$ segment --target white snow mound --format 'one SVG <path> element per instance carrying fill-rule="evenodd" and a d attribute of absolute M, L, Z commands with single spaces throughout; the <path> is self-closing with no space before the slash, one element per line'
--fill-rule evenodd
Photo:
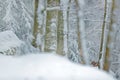
<path fill-rule="evenodd" d="M 115 80 L 114 78 L 106 73 L 93 68 L 80 65 L 76 64 L 73 63 L 63 57 L 58 56 L 58 55 L 51 54 L 47 54 L 43 53 L 45 54 L 32 54 L 24 56 L 19 57 L 15 57 L 7 56 L 0 55 L 0 80 Z"/>
<path fill-rule="evenodd" d="M 0 49 L 1 53 L 3 51 L 9 50 L 8 49 L 17 47 L 21 45 L 21 43 L 24 43 L 20 40 L 19 39 L 15 34 L 15 33 L 9 30 L 8 31 L 0 32 Z"/>

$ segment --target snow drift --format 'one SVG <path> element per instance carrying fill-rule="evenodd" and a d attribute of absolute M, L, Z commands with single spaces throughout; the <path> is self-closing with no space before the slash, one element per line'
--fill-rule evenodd
<path fill-rule="evenodd" d="M 114 78 L 106 73 L 93 68 L 76 64 L 73 63 L 63 57 L 58 56 L 58 55 L 51 54 L 47 54 L 43 53 L 45 54 L 32 54 L 24 56 L 18 57 L 6 56 L 0 55 L 0 80 L 115 80 Z"/>
<path fill-rule="evenodd" d="M 6 31 L 0 32 L 0 53 L 9 55 L 13 55 L 20 52 L 20 48 L 24 46 L 21 46 L 25 43 L 19 39 L 13 31 L 7 30 L 9 31 Z"/>

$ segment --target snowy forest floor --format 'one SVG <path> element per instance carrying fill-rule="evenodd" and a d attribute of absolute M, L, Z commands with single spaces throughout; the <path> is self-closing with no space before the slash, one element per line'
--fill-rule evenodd
<path fill-rule="evenodd" d="M 8 56 L 0 55 L 0 80 L 115 80 L 115 79 L 106 73 L 102 71 L 100 71 L 95 68 L 93 68 L 81 65 L 76 64 L 71 62 L 65 58 L 54 54 L 46 53 L 41 54 L 37 53 L 39 54 L 30 54 L 22 56 L 17 57 L 19 56 L 14 57 L 12 56 Z"/>

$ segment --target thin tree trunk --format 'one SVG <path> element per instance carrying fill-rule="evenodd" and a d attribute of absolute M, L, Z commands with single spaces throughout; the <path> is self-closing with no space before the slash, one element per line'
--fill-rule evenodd
<path fill-rule="evenodd" d="M 106 44 L 106 41 L 103 41 L 108 39 L 104 39 L 108 36 L 105 34 L 105 28 L 107 27 L 106 24 L 106 20 L 107 16 L 106 18 L 107 12 L 107 0 L 103 0 L 105 1 L 104 4 L 105 4 L 104 7 L 104 16 L 102 28 L 101 41 L 100 45 L 99 58 L 98 63 L 99 63 L 98 67 L 102 69 L 103 64 L 101 63 L 103 63 L 102 59 L 103 61 L 102 55 L 106 54 L 105 53 L 105 51 L 103 54 L 103 49 L 105 48 L 106 50 L 106 45 L 103 44 Z M 103 47 L 103 45 L 104 45 L 104 46 Z"/>
<path fill-rule="evenodd" d="M 101 41 L 100 50 L 98 63 L 100 64 L 97 66 L 101 69 L 103 69 L 103 65 L 104 63 L 106 50 L 108 41 L 106 40 L 108 40 L 108 36 L 109 28 L 111 25 L 111 18 L 112 14 L 111 16 L 112 8 L 112 2 L 111 2 L 107 0 L 105 0 L 105 8 L 103 9 L 105 9 L 104 13 L 104 17 L 102 29 Z"/>
<path fill-rule="evenodd" d="M 34 38 L 32 44 L 34 47 L 37 47 L 36 42 L 37 33 L 38 31 L 37 32 L 38 28 L 38 22 L 37 17 L 38 17 L 37 13 L 39 0 L 35 0 L 34 3 L 35 7 L 34 5 L 34 25 L 33 34 Z"/>
<path fill-rule="evenodd" d="M 81 41 L 80 34 L 81 36 L 80 32 L 79 19 L 79 12 L 78 14 L 79 10 L 79 5 L 77 0 L 76 0 L 77 8 L 77 17 L 78 23 L 77 21 L 78 25 L 77 23 L 78 26 L 77 27 L 78 39 L 78 45 L 80 58 L 80 62 L 81 64 L 85 64 L 84 58 L 82 50 Z"/>
<path fill-rule="evenodd" d="M 111 48 L 112 50 L 111 46 L 112 40 L 112 34 L 110 34 L 114 31 L 112 30 L 113 22 L 113 14 L 114 8 L 115 2 L 114 4 L 115 0 L 110 0 L 107 2 L 111 3 L 112 7 L 111 5 L 111 14 L 110 19 L 111 17 L 110 23 L 108 36 L 107 41 L 107 45 L 106 50 L 104 63 L 103 68 L 105 71 L 109 71 L 110 65 L 110 60 L 109 62 L 110 58 Z"/>
<path fill-rule="evenodd" d="M 44 0 L 44 10 L 43 15 L 44 13 L 43 20 L 43 29 L 42 27 L 43 40 L 41 47 L 41 51 L 44 52 L 45 50 L 45 38 L 46 28 L 46 24 L 47 12 L 47 8 L 46 10 L 47 6 L 47 0 Z"/>
<path fill-rule="evenodd" d="M 85 25 L 84 18 L 82 17 L 84 17 L 83 13 L 83 9 L 85 4 L 84 5 L 84 0 L 76 0 L 76 1 L 78 4 L 78 13 L 79 19 L 78 17 L 79 21 L 78 19 L 79 23 L 79 27 L 81 27 L 79 29 L 80 33 L 81 47 L 81 51 L 83 55 L 84 63 L 88 65 L 89 63 L 89 58 L 87 57 L 89 57 L 86 44 L 85 33 Z"/>
<path fill-rule="evenodd" d="M 64 49 L 63 47 L 64 54 L 67 54 L 68 52 L 68 43 L 67 45 L 68 41 L 68 34 L 67 36 L 68 32 L 68 11 L 69 13 L 68 8 L 69 4 L 68 6 L 69 2 L 69 0 L 66 0 L 65 2 L 64 0 L 63 7 L 64 5 L 63 9 L 63 13 L 64 27 L 64 31 L 63 29 L 64 37 Z M 63 1 L 62 0 L 62 2 L 63 2 Z"/>
<path fill-rule="evenodd" d="M 64 52 L 66 55 L 68 51 L 67 40 L 67 33 L 68 31 L 67 24 L 68 26 L 67 21 L 67 11 L 63 11 L 64 17 L 63 16 L 64 20 Z"/>

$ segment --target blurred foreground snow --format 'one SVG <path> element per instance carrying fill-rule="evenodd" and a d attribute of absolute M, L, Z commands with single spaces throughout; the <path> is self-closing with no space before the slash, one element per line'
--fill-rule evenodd
<path fill-rule="evenodd" d="M 57 56 L 59 55 L 51 54 L 47 54 L 43 53 L 45 54 L 32 54 L 24 56 L 18 57 L 6 56 L 0 55 L 0 80 L 115 80 L 115 79 L 106 73 L 103 72 L 96 69 L 80 65 L 79 65 L 72 63 L 63 57 Z"/>

